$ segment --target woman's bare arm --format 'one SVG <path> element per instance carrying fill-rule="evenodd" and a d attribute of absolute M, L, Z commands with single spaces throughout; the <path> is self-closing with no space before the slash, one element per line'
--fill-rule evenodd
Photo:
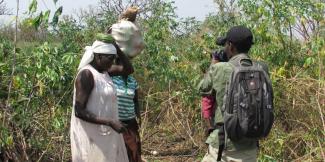
<path fill-rule="evenodd" d="M 94 79 L 92 74 L 88 69 L 81 71 L 78 75 L 76 79 L 75 86 L 76 90 L 75 107 L 75 116 L 85 121 L 96 124 L 101 124 L 111 126 L 114 130 L 118 132 L 122 132 L 124 128 L 122 124 L 118 122 L 107 119 L 101 118 L 90 112 L 86 109 L 87 103 L 92 90 L 94 86 Z"/>

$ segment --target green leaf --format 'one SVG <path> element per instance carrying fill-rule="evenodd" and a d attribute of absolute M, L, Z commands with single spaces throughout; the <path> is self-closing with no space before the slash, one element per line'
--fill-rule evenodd
<path fill-rule="evenodd" d="M 34 22 L 32 22 L 34 27 L 37 29 L 38 29 L 42 22 L 43 17 L 43 13 L 42 12 L 32 21 Z"/>
<path fill-rule="evenodd" d="M 305 61 L 305 62 L 304 66 L 307 67 L 305 66 L 309 66 L 314 63 L 314 58 L 310 57 L 308 57 Z"/>
<path fill-rule="evenodd" d="M 59 17 L 62 13 L 62 11 L 63 7 L 61 5 L 56 11 L 53 17 L 52 21 L 52 25 L 55 26 L 57 25 L 59 18 Z"/>
<path fill-rule="evenodd" d="M 43 22 L 48 23 L 50 12 L 50 10 L 49 10 L 45 12 L 43 16 Z"/>
<path fill-rule="evenodd" d="M 29 6 L 29 14 L 36 12 L 37 8 L 37 0 L 33 0 L 31 4 Z"/>
<path fill-rule="evenodd" d="M 10 134 L 10 136 L 6 138 L 6 143 L 8 146 L 12 146 L 13 144 L 13 138 Z"/>
<path fill-rule="evenodd" d="M 55 4 L 55 6 L 58 0 L 53 0 Z"/>
<path fill-rule="evenodd" d="M 66 53 L 62 58 L 66 64 L 72 64 L 74 59 L 74 53 Z"/>

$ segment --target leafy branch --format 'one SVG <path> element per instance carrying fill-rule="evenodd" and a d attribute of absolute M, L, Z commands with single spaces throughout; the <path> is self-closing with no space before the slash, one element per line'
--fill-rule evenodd
<path fill-rule="evenodd" d="M 48 27 L 49 24 L 53 26 L 51 27 L 56 27 L 59 21 L 59 17 L 61 16 L 63 9 L 63 7 L 61 6 L 57 8 L 52 18 L 52 20 L 53 21 L 49 22 L 50 10 L 46 10 L 45 12 L 41 11 L 35 18 L 32 18 L 31 25 L 35 27 L 35 29 L 37 29 L 42 26 L 47 27 Z M 37 10 L 37 5 L 38 7 L 37 0 L 33 0 L 30 4 L 29 7 L 28 14 L 32 16 Z M 54 4 L 56 5 L 58 0 L 53 0 Z"/>
<path fill-rule="evenodd" d="M 0 15 L 11 15 L 10 9 L 7 8 L 6 3 L 4 3 L 4 0 L 0 0 Z"/>

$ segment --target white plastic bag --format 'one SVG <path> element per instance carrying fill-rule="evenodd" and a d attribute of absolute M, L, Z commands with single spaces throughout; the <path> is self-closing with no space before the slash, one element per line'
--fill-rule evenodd
<path fill-rule="evenodd" d="M 115 24 L 113 24 L 111 32 L 112 35 L 122 51 L 127 55 L 132 58 L 140 54 L 144 47 L 144 42 L 142 37 L 141 32 L 138 26 L 132 22 L 124 20 L 121 20 L 121 21 Z"/>

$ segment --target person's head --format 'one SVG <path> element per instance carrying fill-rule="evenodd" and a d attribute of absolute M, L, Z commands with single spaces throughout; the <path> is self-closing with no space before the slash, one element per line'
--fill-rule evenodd
<path fill-rule="evenodd" d="M 82 58 L 78 68 L 79 70 L 85 66 L 89 64 L 91 64 L 95 68 L 100 71 L 106 70 L 110 67 L 111 67 L 116 57 L 117 53 L 117 51 L 115 47 L 112 43 L 104 43 L 106 42 L 96 40 L 93 44 L 92 46 L 88 46 L 86 47 L 86 51 Z"/>
<path fill-rule="evenodd" d="M 96 40 L 93 44 L 92 47 L 92 51 L 94 55 L 94 57 L 92 63 L 94 65 L 99 69 L 97 70 L 106 70 L 110 67 L 111 67 L 116 57 L 117 53 L 117 51 L 114 45 L 110 43 L 106 43 L 101 41 Z"/>
<path fill-rule="evenodd" d="M 106 70 L 111 67 L 116 57 L 116 54 L 108 54 L 98 53 L 94 53 L 94 58 L 92 64 L 94 64 L 98 69 L 99 70 Z"/>
<path fill-rule="evenodd" d="M 247 54 L 251 47 L 253 43 L 253 35 L 251 31 L 247 28 L 243 26 L 234 26 L 236 27 L 232 27 L 227 33 L 225 37 L 221 37 L 217 39 L 217 43 L 218 45 L 222 45 L 225 47 L 225 51 L 229 59 L 233 56 L 240 53 L 245 53 Z"/>

